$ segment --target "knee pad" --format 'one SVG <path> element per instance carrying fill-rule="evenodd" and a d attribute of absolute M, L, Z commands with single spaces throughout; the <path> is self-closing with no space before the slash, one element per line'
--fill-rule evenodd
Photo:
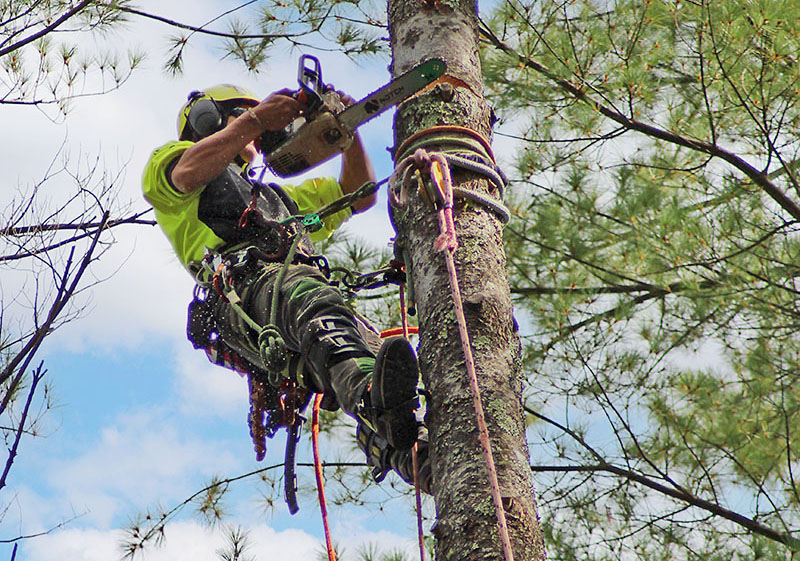
<path fill-rule="evenodd" d="M 314 368 L 325 368 L 329 365 L 346 359 L 373 355 L 367 346 L 357 327 L 351 318 L 341 315 L 324 315 L 315 317 L 306 324 L 300 339 L 300 351 Z"/>

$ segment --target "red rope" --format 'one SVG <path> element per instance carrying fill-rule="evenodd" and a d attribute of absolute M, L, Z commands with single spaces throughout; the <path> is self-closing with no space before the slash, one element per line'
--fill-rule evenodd
<path fill-rule="evenodd" d="M 404 334 L 405 332 L 403 327 L 395 327 L 380 332 L 380 337 L 384 338 L 396 336 L 403 335 L 407 338 L 407 335 Z M 418 334 L 419 330 L 418 326 L 406 326 L 407 332 L 409 334 Z"/>
<path fill-rule="evenodd" d="M 323 475 L 318 446 L 319 436 L 319 416 L 320 406 L 323 394 L 316 394 L 314 402 L 312 416 L 312 444 L 318 495 L 323 524 L 328 556 L 328 561 L 336 561 L 336 554 L 332 542 L 329 529 L 327 507 L 324 489 Z"/>

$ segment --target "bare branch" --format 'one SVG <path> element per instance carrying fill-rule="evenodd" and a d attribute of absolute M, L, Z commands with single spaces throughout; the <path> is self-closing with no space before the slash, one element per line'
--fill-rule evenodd
<path fill-rule="evenodd" d="M 104 228 L 100 227 L 96 230 L 90 246 L 86 251 L 77 269 L 70 278 L 71 265 L 74 248 L 64 269 L 64 273 L 56 297 L 53 302 L 44 323 L 38 328 L 19 352 L 15 354 L 0 373 L 0 384 L 5 383 L 19 367 L 21 371 L 27 368 L 47 335 L 49 334 L 53 325 L 75 292 L 79 283 L 93 258 L 93 254 Z M 0 415 L 6 408 L 15 388 L 20 383 L 16 377 L 15 382 L 8 388 L 0 406 Z M 103 217 L 102 223 L 108 220 L 108 210 Z"/>
<path fill-rule="evenodd" d="M 80 12 L 89 5 L 92 4 L 92 0 L 84 0 L 70 10 L 65 13 L 51 24 L 45 27 L 22 40 L 8 46 L 4 48 L 0 49 L 0 57 L 12 52 L 46 35 L 60 26 L 66 21 Z"/>
<path fill-rule="evenodd" d="M 38 386 L 46 373 L 43 369 L 43 365 L 41 362 L 32 374 L 31 384 L 28 390 L 28 395 L 17 426 L 14 430 L 14 436 L 13 443 L 9 450 L 9 454 L 3 471 L 0 475 L 0 491 L 6 486 L 8 475 L 16 458 L 19 444 L 24 433 L 24 429 L 29 415 L 31 405 Z"/>

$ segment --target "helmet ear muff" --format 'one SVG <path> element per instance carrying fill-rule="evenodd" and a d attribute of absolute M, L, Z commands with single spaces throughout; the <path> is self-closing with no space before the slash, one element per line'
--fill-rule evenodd
<path fill-rule="evenodd" d="M 196 140 L 202 139 L 224 128 L 225 122 L 225 116 L 223 110 L 217 102 L 210 98 L 204 98 L 196 100 L 190 107 L 187 116 L 187 122 L 188 126 Z"/>

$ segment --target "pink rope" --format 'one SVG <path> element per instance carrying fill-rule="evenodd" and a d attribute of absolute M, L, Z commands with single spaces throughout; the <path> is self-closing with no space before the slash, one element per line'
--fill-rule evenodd
<path fill-rule="evenodd" d="M 442 156 L 435 154 L 430 156 L 431 167 L 435 161 L 442 167 L 442 183 L 435 172 L 430 173 L 431 179 L 444 196 L 444 207 L 439 211 L 440 225 L 440 235 L 435 242 L 437 250 L 444 253 L 447 266 L 450 285 L 461 342 L 470 383 L 470 387 L 479 430 L 481 445 L 489 473 L 491 492 L 495 508 L 505 561 L 513 561 L 514 557 L 500 491 L 498 479 L 482 405 L 473 355 L 467 327 L 453 254 L 458 245 L 452 214 L 453 195 L 451 178 L 448 164 Z"/>
<path fill-rule="evenodd" d="M 420 170 L 427 166 L 430 171 L 429 175 L 441 198 L 439 212 L 440 235 L 436 239 L 435 246 L 437 250 L 444 253 L 459 332 L 464 355 L 483 453 L 489 473 L 491 493 L 494 504 L 505 561 L 514 561 L 514 557 L 500 491 L 498 479 L 482 405 L 470 340 L 463 308 L 453 254 L 458 246 L 452 211 L 453 203 L 453 193 L 451 176 L 446 159 L 439 154 L 430 154 L 420 148 L 412 155 L 405 158 L 399 162 L 391 179 L 390 199 L 392 206 L 405 207 L 408 203 L 407 180 L 412 169 Z M 438 166 L 442 181 L 433 166 L 435 162 Z"/>

